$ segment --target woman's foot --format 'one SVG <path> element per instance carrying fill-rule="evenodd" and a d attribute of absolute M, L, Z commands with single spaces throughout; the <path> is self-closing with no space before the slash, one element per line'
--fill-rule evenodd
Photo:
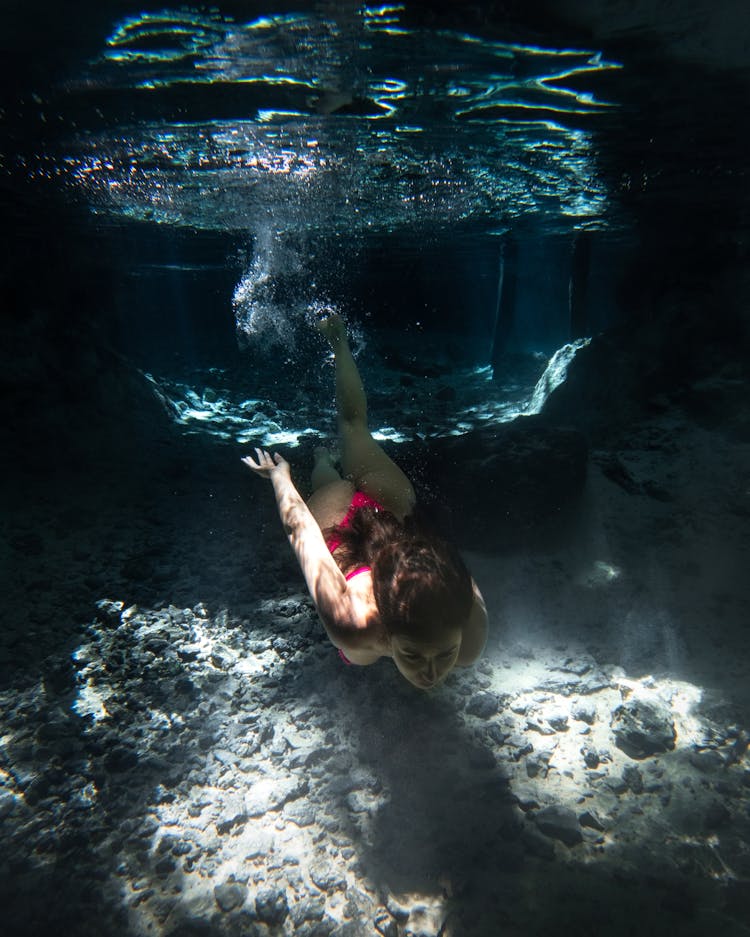
<path fill-rule="evenodd" d="M 312 487 L 314 491 L 327 484 L 341 480 L 341 475 L 335 467 L 333 455 L 327 447 L 319 446 L 314 448 L 314 464 L 311 479 Z"/>
<path fill-rule="evenodd" d="M 318 321 L 317 325 L 318 329 L 327 340 L 334 350 L 340 345 L 347 340 L 346 327 L 340 315 L 335 312 L 330 312 L 322 316 Z"/>
<path fill-rule="evenodd" d="M 313 451 L 314 459 L 315 464 L 321 463 L 335 466 L 339 462 L 340 456 L 335 440 L 330 446 L 316 446 Z"/>

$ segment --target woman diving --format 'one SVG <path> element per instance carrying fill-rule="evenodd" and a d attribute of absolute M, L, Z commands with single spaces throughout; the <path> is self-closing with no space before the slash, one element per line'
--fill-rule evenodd
<path fill-rule="evenodd" d="M 391 657 L 401 674 L 416 687 L 428 690 L 442 681 L 455 666 L 470 666 L 483 651 L 488 631 L 485 603 L 456 548 L 422 529 L 412 517 L 416 499 L 412 483 L 375 441 L 368 430 L 365 393 L 340 316 L 331 313 L 319 326 L 334 352 L 336 398 L 343 478 L 335 468 L 329 450 L 318 447 L 311 479 L 313 492 L 306 505 L 291 479 L 289 464 L 279 455 L 256 449 L 257 461 L 248 456 L 242 459 L 254 472 L 271 480 L 281 520 L 326 632 L 346 664 L 370 665 L 382 657 Z"/>

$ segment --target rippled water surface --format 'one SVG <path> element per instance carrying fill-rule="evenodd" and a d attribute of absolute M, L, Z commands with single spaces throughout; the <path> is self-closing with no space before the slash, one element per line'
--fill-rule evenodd
<path fill-rule="evenodd" d="M 55 178 L 86 199 L 98 214 L 220 231 L 256 230 L 271 221 L 276 231 L 308 229 L 352 233 L 444 228 L 469 221 L 498 232 L 519 221 L 544 217 L 548 230 L 619 225 L 622 220 L 610 186 L 599 171 L 595 134 L 605 132 L 619 105 L 604 88 L 621 66 L 596 49 L 488 39 L 468 32 L 410 24 L 401 5 L 360 8 L 328 15 L 313 12 L 257 17 L 247 22 L 219 14 L 171 9 L 125 17 L 115 23 L 98 54 L 67 80 L 55 103 L 66 127 L 58 148 L 31 159 L 30 173 Z"/>
<path fill-rule="evenodd" d="M 31 12 L 16 4 L 6 13 L 4 49 L 5 102 L 0 94 L 0 116 L 12 129 L 0 137 L 0 177 L 10 185 L 47 183 L 88 207 L 107 225 L 135 220 L 222 233 L 310 231 L 352 237 L 465 230 L 545 236 L 585 229 L 628 232 L 643 205 L 661 215 L 663 207 L 710 216 L 710 224 L 741 220 L 747 189 L 747 122 L 741 120 L 750 65 L 738 39 L 744 27 L 737 3 L 723 11 L 699 2 L 657 10 L 643 3 L 587 7 L 590 21 L 570 30 L 524 7 L 516 23 L 503 5 L 473 6 L 406 3 L 369 6 L 343 3 L 224 4 L 218 9 L 113 4 L 85 6 L 75 23 L 58 7 Z"/>
<path fill-rule="evenodd" d="M 668 275 L 686 244 L 701 265 L 706 249 L 733 250 L 748 225 L 748 123 L 742 119 L 748 70 L 724 64 L 707 9 L 698 17 L 695 2 L 669 22 L 668 15 L 568 30 L 544 21 L 517 23 L 501 9 L 401 4 L 374 6 L 320 2 L 295 5 L 225 4 L 219 9 L 152 6 L 145 12 L 125 1 L 94 7 L 74 25 L 60 12 L 25 13 L 8 72 L 47 57 L 54 65 L 0 101 L 10 132 L 0 135 L 0 197 L 15 208 L 15 222 L 37 238 L 45 228 L 50 194 L 84 209 L 62 223 L 87 256 L 101 244 L 106 266 L 117 271 L 118 301 L 131 333 L 140 317 L 153 325 L 167 308 L 179 310 L 180 320 L 162 327 L 168 344 L 191 331 L 187 323 L 202 309 L 233 311 L 239 341 L 290 349 L 295 326 L 333 301 L 361 316 L 429 328 L 443 316 L 454 330 L 466 325 L 482 366 L 488 362 L 506 232 L 521 244 L 522 269 L 517 316 L 517 344 L 550 353 L 566 341 L 571 248 L 582 231 L 592 232 L 591 331 L 605 326 L 615 314 L 614 286 L 623 276 L 627 252 L 645 240 L 665 255 L 658 268 Z M 719 24 L 731 35 L 734 23 L 725 15 Z"/>

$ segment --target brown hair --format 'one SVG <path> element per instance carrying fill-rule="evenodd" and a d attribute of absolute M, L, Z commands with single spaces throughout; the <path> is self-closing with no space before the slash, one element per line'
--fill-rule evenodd
<path fill-rule="evenodd" d="M 374 596 L 381 620 L 389 634 L 398 634 L 425 640 L 444 628 L 462 626 L 468 618 L 473 602 L 473 589 L 471 577 L 456 547 L 440 538 L 423 524 L 408 516 L 402 524 L 391 512 L 363 508 L 355 512 L 347 527 L 335 526 L 323 532 L 326 540 L 334 538 L 340 542 L 333 556 L 345 573 L 363 564 L 372 568 Z"/>

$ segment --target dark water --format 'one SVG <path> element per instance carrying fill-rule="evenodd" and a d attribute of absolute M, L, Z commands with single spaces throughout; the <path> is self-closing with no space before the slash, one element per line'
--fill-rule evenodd
<path fill-rule="evenodd" d="M 39 215 L 28 207 L 53 199 L 79 208 L 82 243 L 92 236 L 118 263 L 129 330 L 139 331 L 139 312 L 154 304 L 180 306 L 179 318 L 201 318 L 197 305 L 227 305 L 234 285 L 270 273 L 275 286 L 245 290 L 245 305 L 296 302 L 303 307 L 333 298 L 383 320 L 422 321 L 454 330 L 460 307 L 480 362 L 491 339 L 502 240 L 509 232 L 523 244 L 521 295 L 529 300 L 517 319 L 518 342 L 552 351 L 567 337 L 553 309 L 564 300 L 574 236 L 589 231 L 593 246 L 594 331 L 616 316 L 614 289 L 640 236 L 654 237 L 657 249 L 677 251 L 663 262 L 673 266 L 686 243 L 697 252 L 735 242 L 746 226 L 746 123 L 739 120 L 746 76 L 726 10 L 712 31 L 706 28 L 707 11 L 697 4 L 670 21 L 635 8 L 629 18 L 594 16 L 587 30 L 546 9 L 395 4 L 367 7 L 322 3 L 286 10 L 253 4 L 207 11 L 105 4 L 73 24 L 55 12 L 40 26 L 19 3 L 8 14 L 2 174 L 14 225 L 34 235 Z M 177 343 L 182 328 L 172 321 L 167 325 Z M 179 296 L 186 281 L 196 286 Z"/>
<path fill-rule="evenodd" d="M 516 693 L 527 671 L 547 693 L 584 641 L 600 666 L 620 666 L 639 679 L 657 660 L 676 700 L 699 698 L 725 664 L 736 700 L 745 646 L 749 15 L 741 3 L 222 3 L 217 8 L 103 2 L 40 7 L 12 1 L 0 13 L 0 203 L 5 245 L 0 256 L 2 292 L 3 592 L 8 623 L 1 646 L 0 875 L 13 934 L 45 933 L 62 912 L 70 933 L 256 933 L 254 922 L 218 915 L 212 880 L 225 882 L 235 856 L 225 838 L 197 857 L 209 904 L 169 917 L 182 899 L 167 895 L 150 821 L 186 806 L 194 784 L 220 788 L 238 714 L 261 713 L 257 728 L 269 765 L 284 747 L 271 751 L 292 711 L 323 746 L 355 754 L 346 772 L 368 771 L 364 799 L 394 791 L 392 808 L 380 803 L 373 842 L 343 826 L 370 871 L 393 868 L 403 886 L 454 888 L 466 927 L 456 933 L 743 933 L 746 926 L 747 741 L 734 705 L 682 740 L 669 765 L 670 811 L 655 793 L 644 814 L 626 791 L 608 821 L 615 846 L 593 844 L 586 862 L 550 865 L 550 842 L 533 836 L 504 782 L 493 787 L 482 774 L 506 739 L 455 718 L 478 689 Z M 537 381 L 552 355 L 572 340 L 606 335 L 586 382 L 552 418 L 583 427 L 600 489 L 608 492 L 602 519 L 588 501 L 565 531 L 572 560 L 549 544 L 488 553 L 479 569 L 497 596 L 489 665 L 444 702 L 414 703 L 373 667 L 359 683 L 311 660 L 319 637 L 273 511 L 238 466 L 241 447 L 261 442 L 291 451 L 299 475 L 318 434 L 333 434 L 331 367 L 311 326 L 326 305 L 348 317 L 369 392 L 373 425 L 396 451 L 475 431 L 490 443 L 501 426 L 528 412 Z M 272 653 L 276 635 L 262 629 L 299 629 L 282 645 L 282 677 L 229 667 Z M 518 798 L 534 814 L 526 783 L 547 768 L 518 754 Z M 97 692 L 113 687 L 118 721 L 101 720 Z M 513 263 L 515 296 L 504 328 L 503 278 Z M 713 798 L 704 820 L 693 819 L 690 799 Z M 362 729 L 334 740 L 331 734 L 362 714 Z M 572 313 L 571 286 L 586 292 L 579 320 Z M 481 484 L 466 478 L 466 499 L 481 504 Z M 548 799 L 576 806 L 574 784 Z M 502 461 L 498 452 L 471 452 L 478 463 Z M 155 788 L 166 777 L 170 792 L 154 807 Z M 434 885 L 448 867 L 453 885 Z"/>
<path fill-rule="evenodd" d="M 497 308 L 500 259 L 508 235 L 521 245 L 515 347 L 549 354 L 570 338 L 567 301 L 573 243 L 583 231 L 590 239 L 588 334 L 623 317 L 623 292 L 638 293 L 631 266 L 636 247 L 660 256 L 658 277 L 677 279 L 683 264 L 713 264 L 715 254 L 737 251 L 747 235 L 746 122 L 740 120 L 747 73 L 732 23 L 741 30 L 743 16 L 695 4 L 671 18 L 639 7 L 575 19 L 575 11 L 488 5 L 358 5 L 317 3 L 287 9 L 250 4 L 212 10 L 104 5 L 73 23 L 58 11 L 38 23 L 20 3 L 10 8 L 6 26 L 6 134 L 0 152 L 3 191 L 17 235 L 39 239 L 51 204 L 78 211 L 65 230 L 79 237 L 81 254 L 105 256 L 118 281 L 114 299 L 123 345 L 147 358 L 166 345 L 191 357 L 234 355 L 234 313 L 242 340 L 279 342 L 309 309 L 331 301 L 382 324 L 464 332 L 467 353 L 479 366 L 489 363 Z"/>

